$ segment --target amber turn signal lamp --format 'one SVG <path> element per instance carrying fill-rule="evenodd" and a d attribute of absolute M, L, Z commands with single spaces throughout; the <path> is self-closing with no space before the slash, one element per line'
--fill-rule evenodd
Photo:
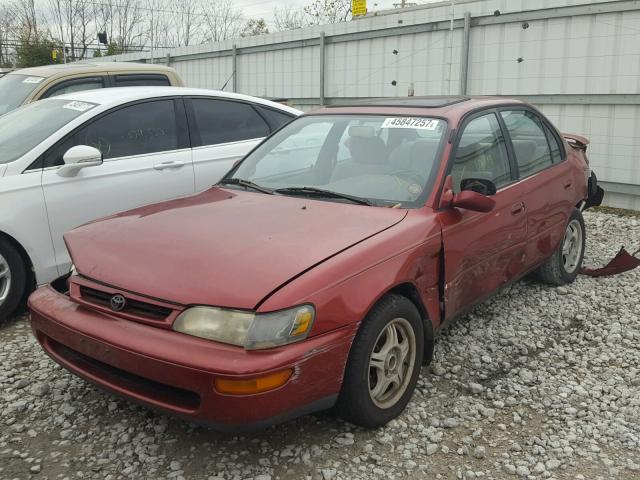
<path fill-rule="evenodd" d="M 236 380 L 232 379 L 216 378 L 214 382 L 215 389 L 220 393 L 231 395 L 247 395 L 261 393 L 275 389 L 285 384 L 289 379 L 294 371 L 291 368 L 266 375 L 247 380 Z"/>
<path fill-rule="evenodd" d="M 307 311 L 299 312 L 295 319 L 294 323 L 291 329 L 290 336 L 297 336 L 306 333 L 310 327 L 313 320 L 313 315 L 311 311 L 305 310 Z"/>

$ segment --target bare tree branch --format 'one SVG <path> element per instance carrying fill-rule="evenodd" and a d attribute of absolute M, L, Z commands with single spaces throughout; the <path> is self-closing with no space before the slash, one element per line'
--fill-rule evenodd
<path fill-rule="evenodd" d="M 235 37 L 238 37 L 244 26 L 244 17 L 241 9 L 234 8 L 232 0 L 212 0 L 205 3 L 202 8 L 202 12 L 204 17 L 205 26 L 204 41 L 220 41 Z"/>
<path fill-rule="evenodd" d="M 305 17 L 305 13 L 303 9 L 296 8 L 290 5 L 286 5 L 274 8 L 273 14 L 275 26 L 277 31 L 286 31 L 301 28 L 307 26 L 307 21 Z"/>

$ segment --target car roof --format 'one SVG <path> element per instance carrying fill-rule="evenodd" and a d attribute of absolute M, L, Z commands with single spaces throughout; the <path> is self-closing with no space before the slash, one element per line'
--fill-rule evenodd
<path fill-rule="evenodd" d="M 406 115 L 429 116 L 449 118 L 459 118 L 465 114 L 476 109 L 496 107 L 503 105 L 527 105 L 523 100 L 500 97 L 477 97 L 455 96 L 425 96 L 418 97 L 384 98 L 331 105 L 319 108 L 309 113 L 309 115 L 334 114 L 359 114 Z"/>
<path fill-rule="evenodd" d="M 163 86 L 146 86 L 142 87 L 120 87 L 91 90 L 69 93 L 51 98 L 94 103 L 108 107 L 141 100 L 156 98 L 178 96 L 202 96 L 240 100 L 260 104 L 285 111 L 297 115 L 303 113 L 294 108 L 263 99 L 246 95 L 214 90 Z"/>
<path fill-rule="evenodd" d="M 112 72 L 130 71 L 141 72 L 173 72 L 172 68 L 163 65 L 126 62 L 96 62 L 92 63 L 80 63 L 58 64 L 20 69 L 10 73 L 13 74 L 43 77 L 47 78 L 58 75 L 69 75 L 96 72 L 101 72 L 106 70 Z"/>

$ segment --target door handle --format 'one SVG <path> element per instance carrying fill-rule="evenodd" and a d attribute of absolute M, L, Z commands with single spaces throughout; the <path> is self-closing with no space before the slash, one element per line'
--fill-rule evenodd
<path fill-rule="evenodd" d="M 514 204 L 511 208 L 511 214 L 513 215 L 517 215 L 525 211 L 525 204 L 522 202 L 518 202 L 520 203 Z"/>
<path fill-rule="evenodd" d="M 153 168 L 157 170 L 173 169 L 177 169 L 182 167 L 186 164 L 185 163 L 181 161 L 167 161 L 154 165 L 154 167 Z"/>
<path fill-rule="evenodd" d="M 564 189 L 569 189 L 572 185 L 572 180 L 567 180 L 564 184 L 564 186 L 563 184 Z"/>

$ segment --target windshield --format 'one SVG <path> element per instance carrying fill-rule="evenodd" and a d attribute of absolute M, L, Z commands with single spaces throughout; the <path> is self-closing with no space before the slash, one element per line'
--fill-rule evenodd
<path fill-rule="evenodd" d="M 0 117 L 0 164 L 9 163 L 21 157 L 58 130 L 74 119 L 95 106 L 94 104 L 68 100 L 50 99 L 33 103 Z"/>
<path fill-rule="evenodd" d="M 276 133 L 246 157 L 243 161 L 227 178 L 244 179 L 282 194 L 311 195 L 318 199 L 318 192 L 312 192 L 308 189 L 300 191 L 301 187 L 310 187 L 368 200 L 372 205 L 414 207 L 422 205 L 430 190 L 433 174 L 437 168 L 446 125 L 446 121 L 434 118 L 372 115 L 319 115 L 299 118 Z M 348 199 L 327 195 L 323 200 L 344 202 Z"/>
<path fill-rule="evenodd" d="M 0 78 L 0 116 L 17 108 L 24 103 L 26 99 L 44 79 L 43 77 L 38 77 L 14 74 L 9 74 Z"/>

